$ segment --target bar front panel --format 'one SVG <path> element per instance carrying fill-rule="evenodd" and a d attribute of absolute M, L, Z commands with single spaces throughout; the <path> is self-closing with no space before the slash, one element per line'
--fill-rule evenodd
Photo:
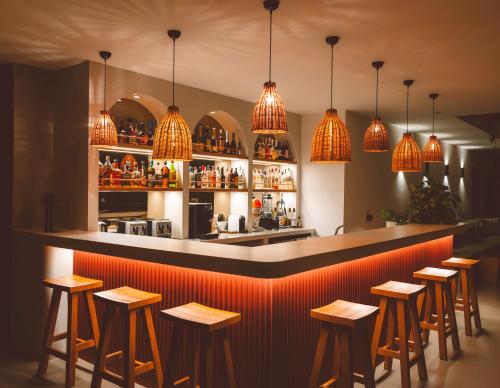
<path fill-rule="evenodd" d="M 451 257 L 453 245 L 453 236 L 442 238 L 379 254 L 278 279 L 261 279 L 178 267 L 78 251 L 74 251 L 74 273 L 103 280 L 105 290 L 125 285 L 164 295 L 162 302 L 153 308 L 162 361 L 165 363 L 172 326 L 170 322 L 159 320 L 159 310 L 195 301 L 217 308 L 240 312 L 242 316 L 242 322 L 230 329 L 231 341 L 237 376 L 238 386 L 245 388 L 303 388 L 307 384 L 320 325 L 309 317 L 309 309 L 340 299 L 376 305 L 378 300 L 369 294 L 370 287 L 389 280 L 412 281 L 412 272 L 427 266 L 438 266 L 441 260 Z M 138 340 L 139 359 L 144 360 L 150 359 L 144 336 Z M 216 375 L 218 380 L 215 386 L 222 388 L 227 386 L 224 370 L 220 369 Z M 88 335 L 86 318 L 81 314 L 79 323 L 81 334 Z M 117 349 L 119 325 L 114 332 L 111 350 Z M 98 312 L 102 317 L 102 306 L 98 305 Z M 143 380 L 146 385 L 151 385 L 153 381 Z M 219 348 L 217 359 L 222 355 Z"/>

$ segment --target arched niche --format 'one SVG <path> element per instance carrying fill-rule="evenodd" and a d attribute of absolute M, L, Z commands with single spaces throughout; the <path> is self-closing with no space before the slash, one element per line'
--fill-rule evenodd
<path fill-rule="evenodd" d="M 236 142 L 240 141 L 245 155 L 249 155 L 251 151 L 248 146 L 247 136 L 242 132 L 242 128 L 238 121 L 230 114 L 224 111 L 209 111 L 199 119 L 195 126 L 191 129 L 193 133 L 198 130 L 199 126 L 219 127 L 223 129 L 231 135 L 234 132 L 236 135 Z M 231 137 L 230 135 L 229 141 L 231 141 Z"/>
<path fill-rule="evenodd" d="M 161 120 L 165 115 L 167 111 L 167 107 L 161 101 L 154 97 L 146 94 L 140 93 L 132 93 L 130 94 L 121 96 L 120 98 L 116 100 L 110 110 L 112 110 L 115 106 L 115 105 L 125 101 L 127 102 L 131 101 L 137 103 L 150 113 L 154 118 L 157 121 Z"/>

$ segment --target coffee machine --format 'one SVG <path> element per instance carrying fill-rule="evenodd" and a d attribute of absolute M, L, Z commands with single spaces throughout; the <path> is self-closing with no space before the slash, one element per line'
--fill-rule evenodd
<path fill-rule="evenodd" d="M 277 229 L 279 226 L 279 222 L 278 218 L 273 216 L 273 198 L 271 194 L 264 194 L 262 197 L 262 208 L 261 215 L 259 221 L 259 227 L 269 230 L 273 229 Z"/>

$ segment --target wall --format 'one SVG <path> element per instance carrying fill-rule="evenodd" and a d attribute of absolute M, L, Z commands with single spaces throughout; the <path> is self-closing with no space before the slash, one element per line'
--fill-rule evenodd
<path fill-rule="evenodd" d="M 311 143 L 314 130 L 322 117 L 322 115 L 303 115 L 302 118 L 301 142 L 302 152 L 300 156 L 301 168 L 301 189 L 300 193 L 301 211 L 304 226 L 309 227 L 314 227 L 320 236 L 332 235 L 337 227 L 344 224 L 344 192 L 345 166 L 342 164 L 314 164 L 310 162 Z M 339 112 L 342 117 L 342 111 Z"/>

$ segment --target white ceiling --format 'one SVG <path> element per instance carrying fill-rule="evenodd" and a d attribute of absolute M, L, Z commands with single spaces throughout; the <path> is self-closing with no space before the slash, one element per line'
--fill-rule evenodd
<path fill-rule="evenodd" d="M 410 130 L 428 132 L 431 121 L 431 101 L 428 97 L 429 92 L 438 92 L 437 108 L 440 112 L 437 134 L 453 143 L 470 148 L 491 146 L 487 135 L 456 118 L 458 116 L 498 112 L 500 107 L 500 77 L 498 73 L 500 62 L 500 3 L 496 0 L 421 0 L 417 1 L 381 0 L 284 0 L 274 15 L 273 46 L 273 78 L 288 110 L 303 114 L 322 112 L 329 104 L 329 48 L 324 41 L 326 35 L 340 35 L 341 39 L 335 50 L 335 105 L 341 109 L 349 109 L 371 116 L 374 103 L 374 72 L 370 64 L 374 59 L 387 61 L 381 72 L 380 108 L 384 119 L 393 125 L 405 125 L 404 79 L 411 78 L 417 80 L 411 91 Z M 12 61 L 48 68 L 59 68 L 86 60 L 99 61 L 97 51 L 104 49 L 112 51 L 111 65 L 166 79 L 171 77 L 171 44 L 165 34 L 167 28 L 180 28 L 183 34 L 178 43 L 177 79 L 180 83 L 255 102 L 267 77 L 268 17 L 260 0 L 34 0 L 0 0 L 0 62 Z"/>

